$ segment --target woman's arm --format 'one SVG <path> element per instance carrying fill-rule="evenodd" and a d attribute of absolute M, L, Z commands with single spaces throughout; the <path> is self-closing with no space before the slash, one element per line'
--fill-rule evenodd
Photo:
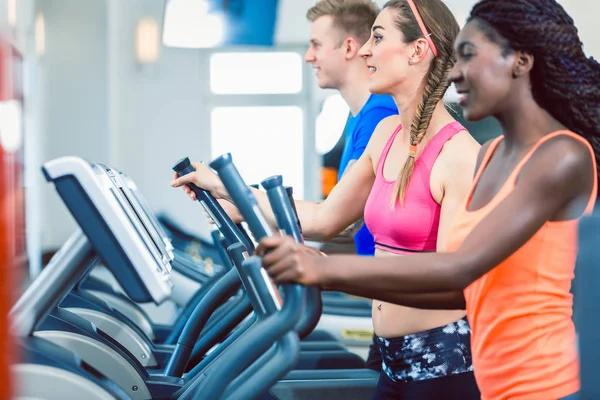
<path fill-rule="evenodd" d="M 328 290 L 340 290 L 372 298 L 381 298 L 385 295 L 419 293 L 435 293 L 461 290 L 499 264 L 522 246 L 547 222 L 558 216 L 568 206 L 577 205 L 575 218 L 583 212 L 591 192 L 594 178 L 591 155 L 587 147 L 579 142 L 567 137 L 557 137 L 546 142 L 534 153 L 521 173 L 513 191 L 477 225 L 459 248 L 453 253 L 416 254 L 409 257 L 389 257 L 376 258 L 345 256 L 334 256 L 323 258 L 305 257 L 295 250 L 295 244 L 281 238 L 269 238 L 262 241 L 257 252 L 262 253 L 265 248 L 276 247 L 273 251 L 263 256 L 263 264 L 275 281 L 280 282 L 296 281 L 308 285 L 319 285 Z"/>
<path fill-rule="evenodd" d="M 363 214 L 364 208 L 375 178 L 371 156 L 375 152 L 380 151 L 380 142 L 388 137 L 394 120 L 390 118 L 386 118 L 378 125 L 364 153 L 352 166 L 323 202 L 317 203 L 296 200 L 295 204 L 303 230 L 303 235 L 310 240 L 325 241 L 333 237 L 361 218 Z M 196 172 L 180 177 L 176 177 L 170 186 L 183 188 L 194 201 L 196 195 L 185 185 L 192 183 L 199 187 L 209 191 L 215 198 L 231 200 L 219 177 L 207 166 L 201 163 L 193 163 Z M 270 206 L 266 193 L 251 187 L 252 192 L 256 198 L 260 208 L 270 224 L 275 225 L 275 218 Z M 231 207 L 227 207 L 227 211 L 231 212 Z"/>
<path fill-rule="evenodd" d="M 327 199 L 320 203 L 295 200 L 296 207 L 305 238 L 311 240 L 325 241 L 334 236 L 362 217 L 364 207 L 374 180 L 373 168 L 369 157 L 364 153 L 361 158 L 354 163 L 351 169 L 332 190 Z M 195 193 L 185 185 L 192 183 L 209 191 L 216 198 L 221 200 L 232 201 L 218 176 L 202 163 L 192 163 L 196 170 L 195 173 L 176 178 L 171 185 L 175 187 L 183 187 L 192 200 L 196 200 Z M 270 225 L 276 226 L 275 217 L 265 192 L 256 189 L 250 188 L 258 203 L 259 207 Z M 239 222 L 241 216 L 235 206 L 226 205 L 224 208 L 228 215 Z M 200 182 L 213 182 L 209 184 Z"/>
<path fill-rule="evenodd" d="M 437 240 L 437 252 L 444 252 L 447 247 L 448 232 L 457 213 L 464 205 L 467 196 L 472 186 L 473 176 L 481 146 L 472 138 L 468 132 L 464 131 L 457 134 L 444 145 L 432 168 L 430 182 L 432 194 L 436 186 L 442 194 L 440 203 L 441 207 Z"/>
<path fill-rule="evenodd" d="M 389 291 L 387 292 L 378 292 L 377 300 L 409 307 L 422 309 L 443 310 L 464 310 L 466 306 L 463 291 L 451 291 L 436 293 L 402 293 Z M 361 287 L 352 285 L 348 287 L 340 286 L 334 290 L 344 292 L 357 296 L 368 298 L 372 295 L 372 291 L 367 289 L 365 290 Z"/>

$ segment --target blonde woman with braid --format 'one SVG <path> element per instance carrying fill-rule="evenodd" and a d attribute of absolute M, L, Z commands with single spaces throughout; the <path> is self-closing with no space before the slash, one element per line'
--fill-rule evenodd
<path fill-rule="evenodd" d="M 469 134 L 445 109 L 442 98 L 449 85 L 449 74 L 454 64 L 453 45 L 460 28 L 452 14 L 441 0 L 397 0 L 386 3 L 373 25 L 371 37 L 360 51 L 370 71 L 370 90 L 374 93 L 389 94 L 394 98 L 400 114 L 382 120 L 376 128 L 364 153 L 322 203 L 295 201 L 305 237 L 312 240 L 327 240 L 363 218 L 376 241 L 376 257 L 395 257 L 435 251 L 444 247 L 450 223 L 466 197 L 473 177 L 479 146 Z M 374 399 L 479 399 L 480 395 L 473 374 L 470 346 L 470 329 L 463 310 L 424 309 L 428 299 L 439 308 L 440 297 L 456 295 L 440 293 L 414 296 L 419 308 L 401 306 L 374 299 L 372 314 L 376 341 L 382 356 L 382 371 Z M 229 196 L 218 177 L 203 164 L 195 163 L 196 173 L 177 178 L 171 186 L 182 187 L 194 200 L 194 195 L 185 185 L 191 182 L 209 191 L 217 198 L 229 200 Z M 264 192 L 253 190 L 262 210 L 272 224 L 276 223 Z M 448 304 L 456 304 L 456 299 L 448 299 Z"/>

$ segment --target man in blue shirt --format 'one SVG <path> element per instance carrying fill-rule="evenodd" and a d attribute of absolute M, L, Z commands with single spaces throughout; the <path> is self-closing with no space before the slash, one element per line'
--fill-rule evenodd
<path fill-rule="evenodd" d="M 307 11 L 307 17 L 311 22 L 310 46 L 305 55 L 305 61 L 314 66 L 319 87 L 337 89 L 350 108 L 350 116 L 345 127 L 345 143 L 338 172 L 338 181 L 362 155 L 376 126 L 382 119 L 398 113 L 397 108 L 391 96 L 371 94 L 369 90 L 369 71 L 364 60 L 358 54 L 361 47 L 370 38 L 372 26 L 379 12 L 378 8 L 372 0 L 321 0 Z M 362 255 L 374 255 L 374 239 L 362 221 L 358 221 L 341 235 L 353 235 L 357 254 Z"/>

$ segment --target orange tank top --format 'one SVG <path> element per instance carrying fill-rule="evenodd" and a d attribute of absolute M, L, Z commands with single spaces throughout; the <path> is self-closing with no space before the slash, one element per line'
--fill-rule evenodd
<path fill-rule="evenodd" d="M 577 230 L 579 219 L 564 221 L 548 222 L 526 243 L 509 257 L 465 289 L 467 317 L 472 330 L 471 343 L 475 376 L 484 400 L 517 400 L 558 399 L 578 391 L 580 384 L 575 329 L 572 320 L 572 297 L 570 289 L 574 273 L 578 245 Z M 448 235 L 447 251 L 455 251 L 479 222 L 485 218 L 514 188 L 518 175 L 535 150 L 545 141 L 558 135 L 568 135 L 586 144 L 594 160 L 594 153 L 589 143 L 578 135 L 568 131 L 559 131 L 542 137 L 515 168 L 498 193 L 486 206 L 474 211 L 467 211 L 471 196 L 480 177 L 502 137 L 497 138 L 490 146 L 475 177 L 470 193 L 454 221 Z M 594 178 L 594 186 L 585 214 L 591 213 L 596 199 L 597 185 Z M 594 176 L 596 176 L 596 165 L 594 161 Z"/>

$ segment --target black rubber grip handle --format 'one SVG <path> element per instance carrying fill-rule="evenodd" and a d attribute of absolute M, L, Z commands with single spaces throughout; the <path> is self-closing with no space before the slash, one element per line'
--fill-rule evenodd
<path fill-rule="evenodd" d="M 293 196 L 293 187 L 289 186 L 286 186 L 285 189 L 289 198 L 291 205 L 292 206 L 300 234 L 302 234 L 302 227 L 298 214 Z"/>
<path fill-rule="evenodd" d="M 215 198 L 209 192 L 198 187 L 194 184 L 187 185 L 196 195 L 197 199 L 206 211 L 216 223 L 218 228 L 222 233 L 230 244 L 241 242 L 246 247 L 247 251 L 252 252 L 254 248 L 252 243 L 241 233 Z M 180 177 L 196 171 L 188 157 L 180 159 L 174 166 L 173 169 Z"/>
<path fill-rule="evenodd" d="M 275 175 L 262 181 L 261 184 L 266 191 L 270 204 L 275 216 L 279 229 L 282 230 L 285 235 L 293 237 L 298 243 L 302 243 L 303 239 L 299 230 L 295 213 L 290 202 L 288 194 L 283 185 L 283 180 L 281 175 Z"/>

